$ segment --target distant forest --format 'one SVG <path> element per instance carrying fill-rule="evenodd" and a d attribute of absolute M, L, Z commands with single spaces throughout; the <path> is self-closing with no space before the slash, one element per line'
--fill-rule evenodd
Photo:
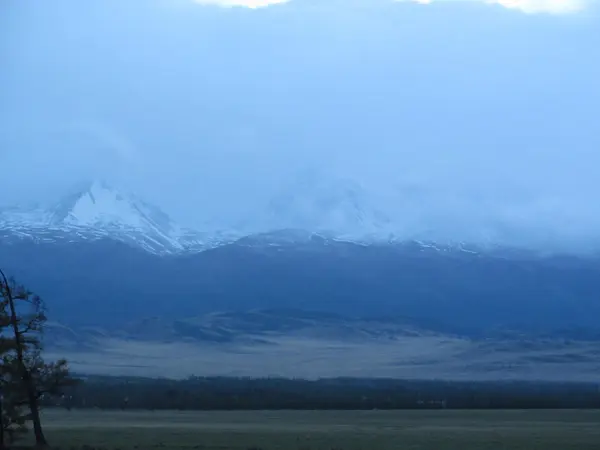
<path fill-rule="evenodd" d="M 94 376 L 82 378 L 78 386 L 70 387 L 61 399 L 43 399 L 44 406 L 75 408 L 169 410 L 356 410 L 383 409 L 517 409 L 600 408 L 600 390 L 598 384 L 587 383 L 499 382 L 468 382 L 414 381 L 383 379 L 326 379 L 314 381 L 272 378 L 260 379 L 219 377 L 207 378 L 193 377 L 181 380 Z"/>

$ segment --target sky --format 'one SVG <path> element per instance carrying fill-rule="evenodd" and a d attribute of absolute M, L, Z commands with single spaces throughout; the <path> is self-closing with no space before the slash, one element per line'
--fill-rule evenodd
<path fill-rule="evenodd" d="M 388 0 L 51 0 L 3 0 L 0 11 L 0 205 L 54 201 L 73 186 L 87 180 L 103 179 L 132 191 L 161 207 L 186 226 L 199 226 L 210 218 L 260 213 L 263 204 L 287 189 L 307 170 L 325 179 L 355 181 L 384 200 L 395 220 L 410 222 L 414 228 L 446 229 L 448 235 L 503 230 L 523 242 L 540 236 L 573 244 L 600 245 L 600 176 L 600 82 L 600 4 L 594 0 L 426 0 L 401 2 Z"/>

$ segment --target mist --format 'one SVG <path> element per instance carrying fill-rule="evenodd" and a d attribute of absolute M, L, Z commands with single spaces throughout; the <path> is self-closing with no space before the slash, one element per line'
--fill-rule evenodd
<path fill-rule="evenodd" d="M 0 7 L 0 168 L 0 205 L 53 201 L 77 183 L 100 178 L 133 191 L 162 208 L 184 225 L 197 227 L 215 216 L 227 221 L 245 214 L 260 214 L 267 201 L 294 185 L 294 180 L 308 171 L 324 179 L 357 181 L 408 235 L 427 233 L 448 239 L 508 239 L 520 244 L 555 245 L 581 249 L 597 248 L 600 243 L 600 179 L 597 174 L 600 163 L 600 102 L 598 49 L 600 22 L 594 8 L 542 13 L 473 2 L 445 2 L 435 3 L 293 1 L 262 8 L 225 8 L 182 0 L 88 1 L 60 0 L 44 2 L 6 0 Z"/>

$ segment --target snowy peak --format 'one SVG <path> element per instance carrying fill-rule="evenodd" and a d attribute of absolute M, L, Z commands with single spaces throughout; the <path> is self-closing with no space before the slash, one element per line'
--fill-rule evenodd
<path fill-rule="evenodd" d="M 54 207 L 51 213 L 51 222 L 55 225 L 66 225 L 95 228 L 128 228 L 136 230 L 156 232 L 164 234 L 170 234 L 177 228 L 172 222 L 168 216 L 157 208 L 147 204 L 133 195 L 122 193 L 104 182 L 94 182 L 84 189 L 65 198 Z"/>
<path fill-rule="evenodd" d="M 95 240 L 106 238 L 128 243 L 154 253 L 164 254 L 183 251 L 187 248 L 181 237 L 186 234 L 186 242 L 200 248 L 204 244 L 194 237 L 193 233 L 182 230 L 164 212 L 132 195 L 119 190 L 104 182 L 97 182 L 90 183 L 68 195 L 50 208 L 12 208 L 0 212 L 0 230 L 2 235 L 11 235 L 20 239 L 31 239 L 37 241 L 64 241 Z"/>

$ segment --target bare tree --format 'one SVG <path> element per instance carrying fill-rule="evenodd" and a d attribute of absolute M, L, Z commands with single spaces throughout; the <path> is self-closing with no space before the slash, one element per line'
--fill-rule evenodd
<path fill-rule="evenodd" d="M 3 414 L 4 431 L 8 425 L 24 426 L 24 421 L 31 421 L 37 448 L 46 448 L 48 444 L 42 428 L 40 413 L 40 399 L 45 395 L 61 395 L 64 387 L 73 385 L 77 381 L 70 377 L 66 360 L 61 360 L 46 364 L 41 356 L 43 327 L 46 321 L 43 304 L 39 296 L 35 295 L 24 287 L 7 278 L 0 269 L 0 329 L 9 328 L 9 336 L 0 334 L 0 354 L 2 358 L 1 378 L 3 398 L 2 403 L 3 410 L 8 414 Z M 31 412 L 26 415 L 20 414 L 22 406 L 27 406 Z M 4 442 L 0 439 L 0 449 Z"/>
<path fill-rule="evenodd" d="M 20 374 L 22 384 L 26 391 L 27 400 L 31 413 L 31 417 L 36 445 L 38 447 L 47 447 L 48 445 L 42 428 L 40 415 L 39 402 L 31 373 L 26 364 L 25 356 L 26 352 L 26 348 L 29 343 L 34 345 L 39 343 L 38 337 L 30 338 L 27 333 L 34 332 L 41 332 L 45 317 L 42 311 L 41 299 L 30 292 L 23 287 L 9 282 L 4 273 L 0 270 L 2 281 L 1 295 L 8 303 L 10 318 L 10 322 L 14 337 L 14 341 L 18 370 Z M 33 306 L 35 313 L 25 319 L 18 317 L 15 304 L 15 301 L 29 302 Z"/>

